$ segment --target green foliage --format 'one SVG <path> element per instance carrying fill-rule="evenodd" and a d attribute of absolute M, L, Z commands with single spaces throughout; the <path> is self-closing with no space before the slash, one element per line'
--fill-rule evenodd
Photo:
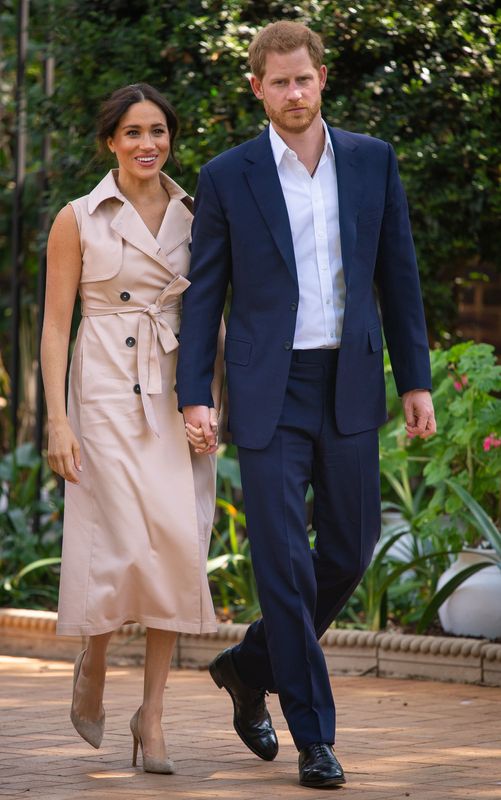
<path fill-rule="evenodd" d="M 494 522 L 480 505 L 476 501 L 472 495 L 468 492 L 456 481 L 448 479 L 447 483 L 452 490 L 456 493 L 462 505 L 461 511 L 472 520 L 472 524 L 481 536 L 482 541 L 486 541 L 494 551 L 496 556 L 495 560 L 501 567 L 501 533 Z"/>
<path fill-rule="evenodd" d="M 433 362 L 436 390 L 435 395 L 439 433 L 422 448 L 430 460 L 423 471 L 427 485 L 436 486 L 447 478 L 454 477 L 495 517 L 499 512 L 501 469 L 501 447 L 485 449 L 485 444 L 490 434 L 501 430 L 501 400 L 494 393 L 501 391 L 501 366 L 497 365 L 493 348 L 485 344 L 475 345 L 470 342 L 454 346 L 447 352 L 434 354 Z M 445 509 L 447 513 L 452 513 L 460 507 L 460 499 L 455 495 L 450 495 L 446 500 Z"/>
<path fill-rule="evenodd" d="M 37 501 L 37 483 L 41 462 L 32 445 L 26 444 L 18 447 L 14 452 L 7 455 L 0 461 L 0 605 L 18 607 L 53 608 L 57 605 L 58 582 L 62 527 L 62 501 L 52 474 L 42 475 L 42 501 Z M 39 532 L 34 531 L 33 522 L 38 513 L 40 521 Z"/>
<path fill-rule="evenodd" d="M 497 364 L 493 349 L 490 345 L 466 342 L 445 350 L 437 349 L 431 352 L 433 395 L 437 424 L 437 434 L 428 440 L 410 439 L 406 436 L 401 403 L 395 395 L 389 370 L 387 383 L 390 409 L 390 421 L 381 431 L 381 470 L 383 478 L 383 499 L 409 506 L 409 499 L 424 480 L 419 492 L 424 492 L 427 501 L 419 516 L 418 525 L 425 533 L 438 526 L 450 529 L 450 536 L 460 533 L 460 542 L 475 544 L 476 530 L 458 521 L 455 513 L 461 508 L 461 502 L 446 481 L 453 477 L 471 493 L 475 500 L 496 520 L 500 513 L 501 461 L 501 446 L 488 446 L 488 439 L 501 436 L 501 367 Z M 399 488 L 396 483 L 402 482 L 402 474 L 407 482 Z"/>

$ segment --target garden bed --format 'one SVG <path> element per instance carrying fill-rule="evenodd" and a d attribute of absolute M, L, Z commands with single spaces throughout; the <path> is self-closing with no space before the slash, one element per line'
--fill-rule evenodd
<path fill-rule="evenodd" d="M 470 683 L 501 687 L 501 644 L 487 640 L 446 636 L 421 636 L 410 634 L 353 630 L 331 629 L 323 636 L 321 641 L 330 674 L 431 679 L 441 681 Z M 64 659 L 74 659 L 83 644 L 78 638 L 56 636 L 56 612 L 18 609 L 0 609 L 0 655 Z M 248 626 L 237 624 L 220 624 L 217 633 L 199 636 L 179 635 L 174 661 L 176 667 L 204 669 L 220 650 L 241 640 Z M 141 663 L 144 655 L 144 628 L 136 624 L 123 626 L 114 636 L 110 646 L 110 662 L 116 664 Z"/>

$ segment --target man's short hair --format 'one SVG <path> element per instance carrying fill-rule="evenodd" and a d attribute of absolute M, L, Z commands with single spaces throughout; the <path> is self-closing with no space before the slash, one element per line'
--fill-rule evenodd
<path fill-rule="evenodd" d="M 292 21 L 280 21 L 266 25 L 256 34 L 249 47 L 248 58 L 251 72 L 261 81 L 265 73 L 266 57 L 269 52 L 288 53 L 303 47 L 307 48 L 313 65 L 317 70 L 322 66 L 324 57 L 324 47 L 320 36 L 301 23 Z"/>

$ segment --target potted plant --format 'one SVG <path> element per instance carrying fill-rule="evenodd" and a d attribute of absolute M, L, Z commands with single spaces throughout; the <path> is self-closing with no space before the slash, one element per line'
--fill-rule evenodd
<path fill-rule="evenodd" d="M 501 533 L 491 518 L 466 489 L 455 480 L 447 480 L 447 486 L 455 492 L 463 507 L 461 514 L 467 516 L 469 525 L 473 527 L 489 548 L 466 548 L 459 553 L 457 559 L 443 574 L 437 584 L 437 591 L 424 613 L 418 627 L 418 632 L 424 632 L 438 611 L 441 624 L 445 631 L 457 635 L 466 635 L 496 639 L 501 636 Z"/>

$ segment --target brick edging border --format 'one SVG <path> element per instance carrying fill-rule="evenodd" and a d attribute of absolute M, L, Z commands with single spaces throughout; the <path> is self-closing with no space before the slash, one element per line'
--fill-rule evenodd
<path fill-rule="evenodd" d="M 372 675 L 387 677 L 418 678 L 496 686 L 501 686 L 501 646 L 486 639 L 432 636 L 339 629 L 329 629 L 321 640 L 330 674 Z M 4 655 L 29 656 L 49 658 L 73 658 L 82 644 L 77 637 L 60 637 L 55 634 L 57 616 L 55 612 L 18 609 L 0 609 L 0 653 Z M 224 647 L 241 640 L 248 625 L 236 624 L 219 624 L 217 633 L 198 636 L 179 635 L 175 662 L 178 667 L 206 668 L 211 659 Z M 144 629 L 140 624 L 124 625 L 115 633 L 110 649 L 111 660 L 116 663 L 142 663 Z"/>

